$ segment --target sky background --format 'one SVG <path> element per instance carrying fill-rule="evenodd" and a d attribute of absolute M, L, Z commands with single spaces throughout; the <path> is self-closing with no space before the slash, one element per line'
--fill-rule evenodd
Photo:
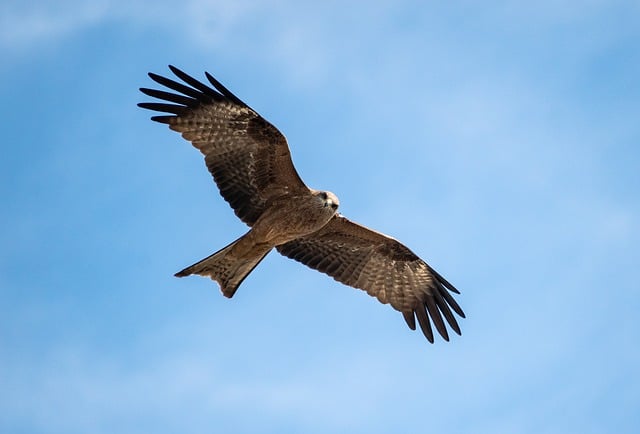
<path fill-rule="evenodd" d="M 638 281 L 640 259 L 640 4 L 620 1 L 458 2 L 386 1 L 349 2 L 259 1 L 3 1 L 0 5 L 0 87 L 2 135 L 0 165 L 0 429 L 4 433 L 456 433 L 636 433 L 640 431 L 640 297 Z M 137 88 L 155 86 L 145 73 L 170 74 L 166 64 L 174 64 L 200 79 L 207 70 L 287 135 L 296 167 L 308 185 L 337 193 L 343 215 L 402 240 L 463 292 L 457 299 L 468 316 L 461 323 L 463 336 L 429 345 L 419 331 L 410 332 L 399 313 L 367 296 L 273 252 L 245 281 L 232 301 L 222 297 L 215 282 L 198 277 L 175 279 L 173 273 L 223 247 L 246 230 L 217 192 L 198 152 L 165 126 L 155 123 L 135 103 L 149 100 Z"/>

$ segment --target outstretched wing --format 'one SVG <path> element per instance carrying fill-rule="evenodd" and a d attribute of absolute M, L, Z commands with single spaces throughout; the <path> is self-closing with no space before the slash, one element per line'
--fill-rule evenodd
<path fill-rule="evenodd" d="M 276 249 L 282 254 L 324 273 L 345 284 L 363 290 L 383 303 L 388 303 L 394 308 L 402 313 L 408 325 L 414 331 L 416 327 L 415 317 L 426 337 L 432 344 L 434 340 L 431 321 L 445 341 L 450 339 L 443 318 L 456 333 L 460 335 L 460 329 L 452 311 L 464 318 L 465 314 L 449 292 L 460 293 L 457 289 L 405 246 L 394 239 L 350 221 L 337 214 L 326 226 L 314 233 L 279 246 Z"/>
<path fill-rule="evenodd" d="M 167 102 L 139 103 L 140 107 L 170 114 L 150 118 L 158 122 L 168 124 L 170 128 L 178 132 L 204 154 L 205 162 L 223 197 L 231 205 L 239 219 L 252 226 L 267 206 L 271 198 L 279 196 L 284 193 L 307 189 L 294 167 L 285 137 L 272 125 L 244 103 L 209 74 L 205 73 L 213 88 L 200 82 L 173 66 L 169 66 L 172 72 L 187 85 L 149 72 L 151 79 L 175 92 L 144 88 L 139 89 L 145 94 Z"/>

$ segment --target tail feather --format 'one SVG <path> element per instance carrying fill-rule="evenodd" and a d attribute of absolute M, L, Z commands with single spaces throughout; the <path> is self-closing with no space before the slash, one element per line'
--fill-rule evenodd
<path fill-rule="evenodd" d="M 175 274 L 176 277 L 183 277 L 195 274 L 208 277 L 218 282 L 224 296 L 231 298 L 235 293 L 242 282 L 250 273 L 264 258 L 271 250 L 270 246 L 258 247 L 251 249 L 246 255 L 238 256 L 233 250 L 234 246 L 242 239 L 242 237 L 217 252 L 182 270 Z"/>

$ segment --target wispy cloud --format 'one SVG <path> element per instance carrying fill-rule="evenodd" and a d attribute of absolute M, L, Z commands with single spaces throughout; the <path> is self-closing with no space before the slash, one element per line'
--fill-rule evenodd
<path fill-rule="evenodd" d="M 43 117 L 40 130 L 61 158 L 19 153 L 11 162 L 42 182 L 6 192 L 31 204 L 6 222 L 4 230 L 20 235 L 7 252 L 16 266 L 0 277 L 9 297 L 0 339 L 12 350 L 0 359 L 0 426 L 40 432 L 388 432 L 392 431 L 529 432 L 605 431 L 608 423 L 631 415 L 639 393 L 631 371 L 638 365 L 635 278 L 640 218 L 636 190 L 637 100 L 608 82 L 634 83 L 636 66 L 622 42 L 632 27 L 610 25 L 625 12 L 621 2 L 545 2 L 531 6 L 516 2 L 423 6 L 417 2 L 365 2 L 355 16 L 338 3 L 242 1 L 68 2 L 15 2 L 1 5 L 0 47 L 36 56 L 46 44 L 68 42 L 91 32 L 98 43 L 115 32 L 85 31 L 115 25 L 130 46 L 106 43 L 101 52 L 89 44 L 81 47 L 89 60 L 118 65 L 124 59 L 138 71 L 149 69 L 138 53 L 182 53 L 198 62 L 238 61 L 229 74 L 252 78 L 227 83 L 233 91 L 267 96 L 289 125 L 267 116 L 290 137 L 296 165 L 311 185 L 337 190 L 346 215 L 401 239 L 461 288 L 460 302 L 469 315 L 461 325 L 465 336 L 431 346 L 405 328 L 400 315 L 357 291 L 273 254 L 254 273 L 234 301 L 223 300 L 214 283 L 201 279 L 168 281 L 180 263 L 198 259 L 245 230 L 218 196 L 196 151 L 167 132 L 154 136 L 140 113 L 140 130 L 115 121 L 134 110 L 132 98 L 96 99 L 96 85 L 111 95 L 133 94 L 144 73 L 98 79 L 77 73 L 77 100 L 99 102 L 94 106 L 70 103 L 61 92 L 43 96 L 18 77 L 6 82 L 25 91 L 13 103 L 23 112 L 31 101 L 48 97 L 50 106 L 69 115 L 56 124 Z M 12 152 L 34 146 L 23 134 L 33 120 L 17 115 L 6 142 Z M 42 196 L 51 183 L 72 186 L 73 194 Z M 293 87 L 300 100 L 282 100 L 272 85 Z M 50 75 L 42 75 L 42 88 L 63 89 Z M 47 313 L 47 321 L 31 321 L 30 306 Z M 176 180 L 197 174 L 197 190 Z M 103 198 L 115 190 L 129 192 L 125 200 Z M 78 131 L 109 131 L 80 141 Z M 58 70 L 59 60 L 43 59 L 43 67 Z M 97 199 L 106 203 L 89 214 L 86 209 Z M 69 226 L 64 238 L 48 229 Z M 172 161 L 183 153 L 193 166 Z M 147 156 L 131 160 L 132 149 Z"/>
<path fill-rule="evenodd" d="M 60 38 L 69 36 L 81 30 L 96 24 L 108 16 L 109 7 L 106 1 L 99 0 L 90 2 L 62 1 L 40 2 L 4 2 L 0 9 L 0 47 L 6 50 L 17 51 L 36 48 Z"/>
<path fill-rule="evenodd" d="M 77 433 L 129 432 L 143 420 L 145 429 L 179 428 L 191 432 L 210 432 L 211 427 L 222 429 L 229 423 L 235 432 L 253 432 L 267 422 L 270 426 L 295 427 L 311 432 L 362 426 L 367 420 L 380 418 L 390 387 L 384 361 L 347 353 L 338 358 L 322 360 L 322 364 L 306 363 L 279 377 L 271 364 L 278 361 L 267 354 L 264 366 L 254 366 L 244 373 L 228 371 L 237 362 L 229 359 L 228 348 L 210 348 L 203 352 L 199 340 L 203 334 L 182 336 L 189 344 L 181 346 L 181 351 L 168 352 L 161 347 L 153 348 L 142 343 L 137 354 L 143 362 L 114 358 L 108 353 L 72 346 L 60 347 L 26 366 L 12 364 L 3 366 L 5 377 L 0 380 L 3 390 L 12 392 L 0 395 L 4 415 L 0 417 L 0 424 L 28 427 L 37 431 Z M 156 336 L 159 342 L 167 343 L 167 336 Z M 209 328 L 213 324 L 200 324 Z"/>

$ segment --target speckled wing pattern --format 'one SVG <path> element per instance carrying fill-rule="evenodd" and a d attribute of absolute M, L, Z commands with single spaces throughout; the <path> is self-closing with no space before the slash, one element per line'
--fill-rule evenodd
<path fill-rule="evenodd" d="M 276 249 L 282 254 L 326 274 L 347 285 L 364 290 L 370 295 L 376 297 L 380 302 L 389 304 L 402 313 L 408 325 L 412 330 L 416 329 L 416 318 L 426 338 L 433 343 L 434 337 L 429 317 L 444 340 L 450 340 L 443 318 L 456 333 L 460 335 L 460 329 L 452 311 L 464 318 L 464 313 L 449 292 L 460 293 L 457 289 L 405 246 L 396 240 L 351 221 L 337 214 L 326 226 L 314 233 L 279 246 Z"/>
<path fill-rule="evenodd" d="M 269 200 L 282 194 L 284 188 L 289 193 L 307 188 L 295 170 L 285 137 L 272 125 L 244 103 L 209 74 L 205 74 L 213 88 L 193 78 L 175 67 L 170 66 L 171 70 L 184 84 L 149 72 L 151 79 L 175 92 L 144 88 L 140 89 L 144 94 L 167 102 L 139 103 L 140 107 L 170 114 L 151 117 L 155 121 L 167 124 L 172 129 L 178 132 L 205 156 L 205 163 L 220 190 L 221 194 L 241 220 L 251 226 L 268 206 Z"/>

